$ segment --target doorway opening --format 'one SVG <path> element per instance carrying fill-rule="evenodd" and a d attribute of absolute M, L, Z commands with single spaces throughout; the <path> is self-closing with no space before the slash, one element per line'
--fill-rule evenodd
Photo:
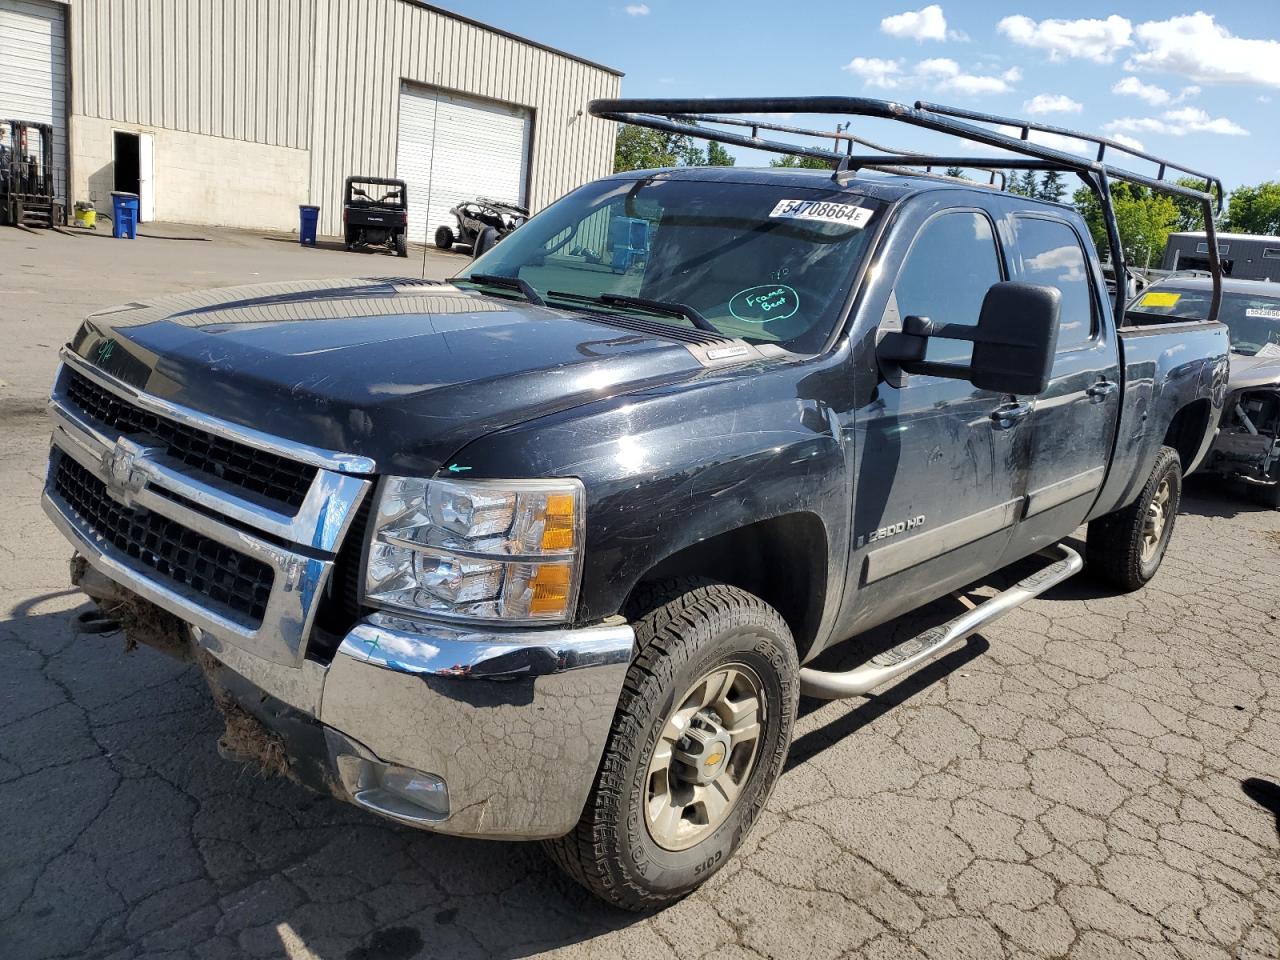
<path fill-rule="evenodd" d="M 136 194 L 139 199 L 139 222 L 149 222 L 155 219 L 154 172 L 154 154 L 153 135 L 148 133 L 134 133 L 126 131 L 113 131 L 113 190 Z"/>
<path fill-rule="evenodd" d="M 117 131 L 113 132 L 114 190 L 136 194 L 140 193 L 141 180 L 140 159 L 140 138 L 138 134 Z"/>

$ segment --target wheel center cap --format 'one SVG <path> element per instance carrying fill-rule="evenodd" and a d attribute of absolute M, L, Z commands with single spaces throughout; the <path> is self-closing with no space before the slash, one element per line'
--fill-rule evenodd
<path fill-rule="evenodd" d="M 687 782 L 702 785 L 710 783 L 724 770 L 728 760 L 730 744 L 728 735 L 714 715 L 708 716 L 705 712 L 695 715 L 684 735 L 676 746 L 673 757 L 680 763 L 680 776 Z"/>

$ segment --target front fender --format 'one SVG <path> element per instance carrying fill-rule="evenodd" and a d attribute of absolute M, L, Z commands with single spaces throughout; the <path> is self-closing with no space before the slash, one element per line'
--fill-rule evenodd
<path fill-rule="evenodd" d="M 823 398 L 831 396 L 823 386 L 837 371 L 796 364 L 775 365 L 773 371 L 740 370 L 688 385 L 608 399 L 506 429 L 471 443 L 453 459 L 470 468 L 467 477 L 577 477 L 584 482 L 587 503 L 585 568 L 578 613 L 580 621 L 595 621 L 619 612 L 634 586 L 659 562 L 694 544 L 756 522 L 799 512 L 812 512 L 822 521 L 826 534 L 827 595 L 838 597 L 843 579 L 851 487 L 838 422 Z"/>

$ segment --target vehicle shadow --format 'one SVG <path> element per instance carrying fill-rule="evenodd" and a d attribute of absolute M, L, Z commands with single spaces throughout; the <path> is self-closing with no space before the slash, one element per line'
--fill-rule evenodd
<path fill-rule="evenodd" d="M 1185 480 L 1179 512 L 1191 515 L 1214 519 L 1228 519 L 1242 514 L 1273 513 L 1273 509 L 1254 500 L 1249 489 L 1241 483 L 1233 483 L 1206 476 L 1193 476 Z"/>
<path fill-rule="evenodd" d="M 1242 781 L 1241 787 L 1245 795 L 1274 816 L 1277 833 L 1280 837 L 1280 784 L 1260 778 L 1249 778 Z"/>

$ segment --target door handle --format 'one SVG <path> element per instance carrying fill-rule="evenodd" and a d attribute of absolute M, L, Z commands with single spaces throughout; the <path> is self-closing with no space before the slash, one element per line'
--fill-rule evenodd
<path fill-rule="evenodd" d="M 1031 403 L 1023 401 L 1002 404 L 989 414 L 995 429 L 1009 429 L 1028 416 L 1032 411 Z"/>
<path fill-rule="evenodd" d="M 1102 380 L 1087 388 L 1085 392 L 1092 402 L 1099 403 L 1116 392 L 1118 388 L 1118 384 L 1112 381 L 1106 380 Z"/>

